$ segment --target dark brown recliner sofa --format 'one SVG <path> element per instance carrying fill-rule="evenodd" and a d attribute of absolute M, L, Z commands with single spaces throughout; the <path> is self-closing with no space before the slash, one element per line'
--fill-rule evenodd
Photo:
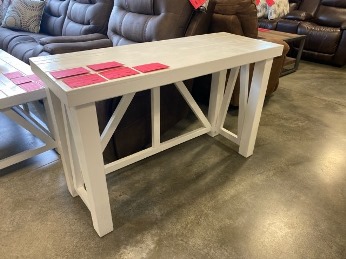
<path fill-rule="evenodd" d="M 298 8 L 291 11 L 285 16 L 279 19 L 271 21 L 264 19 L 259 19 L 260 27 L 286 32 L 299 34 L 307 36 L 302 57 L 304 58 L 313 60 L 338 66 L 342 66 L 346 64 L 346 0 L 296 0 L 295 6 Z M 294 44 L 290 46 L 297 51 L 298 45 Z"/>
<path fill-rule="evenodd" d="M 40 33 L 34 33 L 21 31 L 0 27 L 0 48 L 5 51 L 23 61 L 28 63 L 30 57 L 44 55 L 48 55 L 40 43 L 41 40 L 47 37 L 57 37 L 61 36 L 73 38 L 78 35 L 83 35 L 95 33 L 99 33 L 99 35 L 106 34 L 107 30 L 108 21 L 113 5 L 113 0 L 47 0 L 41 23 Z"/>
<path fill-rule="evenodd" d="M 211 23 L 210 32 L 228 32 L 253 38 L 258 38 L 258 26 L 257 11 L 255 3 L 255 0 L 216 0 L 216 4 Z M 285 58 L 288 51 L 289 47 L 286 43 L 280 40 L 271 40 L 271 42 L 284 45 L 283 53 L 281 56 L 274 58 L 267 89 L 266 96 L 270 95 L 277 90 L 279 84 L 279 80 Z M 204 103 L 208 103 L 211 78 L 206 76 L 195 79 L 195 86 L 193 90 L 193 94 L 196 98 L 198 100 Z M 237 81 L 233 94 L 231 102 L 231 105 L 235 106 L 239 106 L 239 81 Z"/>

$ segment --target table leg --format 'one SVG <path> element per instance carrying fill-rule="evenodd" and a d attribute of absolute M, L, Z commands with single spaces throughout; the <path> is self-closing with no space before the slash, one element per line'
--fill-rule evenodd
<path fill-rule="evenodd" d="M 213 137 L 214 137 L 218 134 L 219 130 L 217 126 L 217 121 L 224 94 L 225 85 L 227 69 L 213 74 L 212 75 L 211 90 L 210 95 L 209 106 L 208 115 L 208 119 L 211 125 L 211 132 L 208 134 Z"/>
<path fill-rule="evenodd" d="M 73 179 L 72 174 L 72 167 L 69 152 L 66 128 L 64 122 L 64 108 L 59 98 L 48 88 L 46 88 L 48 105 L 50 107 L 49 111 L 54 111 L 54 113 L 51 113 L 52 117 L 52 124 L 54 131 L 54 135 L 58 150 L 60 154 L 63 166 L 66 181 L 68 189 L 70 193 L 73 197 L 77 196 L 77 193 L 74 187 Z"/>
<path fill-rule="evenodd" d="M 46 122 L 45 120 L 46 125 L 52 136 L 55 140 L 55 135 L 53 123 L 53 119 L 54 115 L 51 110 L 48 102 L 47 98 L 44 98 L 43 101 L 44 108 L 46 115 Z M 59 149 L 58 152 L 59 154 Z"/>
<path fill-rule="evenodd" d="M 305 38 L 303 38 L 300 42 L 299 48 L 295 63 L 294 70 L 294 71 L 298 70 L 299 65 L 301 57 L 305 43 Z"/>
<path fill-rule="evenodd" d="M 102 237 L 113 230 L 113 225 L 109 200 L 104 164 L 103 160 L 101 142 L 98 125 L 95 103 L 92 103 L 68 109 L 68 115 L 72 133 L 73 134 L 72 138 L 76 147 L 80 168 L 85 182 L 87 205 L 91 213 L 93 223 L 95 230 Z"/>
<path fill-rule="evenodd" d="M 262 110 L 269 77 L 273 59 L 268 59 L 268 60 L 257 62 L 255 65 L 249 96 L 248 101 L 245 105 L 244 112 L 244 118 L 240 142 L 239 152 L 242 156 L 247 157 L 251 156 L 253 153 L 256 138 L 258 130 L 259 123 Z"/>

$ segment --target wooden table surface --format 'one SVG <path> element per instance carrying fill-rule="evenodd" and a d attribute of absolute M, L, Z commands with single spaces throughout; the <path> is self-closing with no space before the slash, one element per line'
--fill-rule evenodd
<path fill-rule="evenodd" d="M 27 75 L 33 74 L 29 65 L 16 58 L 4 51 L 0 49 L 0 109 L 2 109 L 29 102 L 42 99 L 46 97 L 45 89 L 44 88 L 30 92 L 25 91 L 2 74 L 19 71 Z"/>

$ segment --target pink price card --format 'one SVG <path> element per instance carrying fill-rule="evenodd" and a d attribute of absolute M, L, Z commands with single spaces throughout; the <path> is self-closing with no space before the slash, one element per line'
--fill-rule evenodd
<path fill-rule="evenodd" d="M 6 73 L 3 75 L 9 79 L 12 79 L 20 77 L 23 77 L 24 75 L 22 72 L 18 71 L 14 72 Z"/>
<path fill-rule="evenodd" d="M 151 63 L 149 64 L 145 64 L 133 67 L 135 69 L 143 73 L 146 73 L 158 70 L 166 69 L 170 67 L 169 66 L 159 63 Z"/>
<path fill-rule="evenodd" d="M 269 29 L 263 28 L 258 28 L 258 31 L 263 32 L 269 31 Z"/>
<path fill-rule="evenodd" d="M 117 69 L 108 70 L 101 72 L 100 73 L 100 74 L 108 79 L 115 79 L 135 75 L 140 73 L 128 67 L 122 67 Z"/>
<path fill-rule="evenodd" d="M 37 80 L 39 81 L 34 81 L 35 83 L 43 87 L 45 86 L 44 82 L 41 80 Z"/>
<path fill-rule="evenodd" d="M 206 1 L 207 0 L 190 0 L 191 5 L 192 4 L 195 9 L 196 9 L 203 5 Z"/>
<path fill-rule="evenodd" d="M 44 87 L 41 87 L 43 86 L 37 84 L 34 82 L 27 82 L 29 83 L 25 83 L 18 86 L 27 92 L 30 92 L 38 90 Z"/>
<path fill-rule="evenodd" d="M 90 85 L 107 81 L 106 79 L 97 74 L 89 74 L 87 75 L 83 75 L 72 77 L 67 78 L 63 79 L 63 82 L 67 85 L 72 88 L 77 88 Z"/>
<path fill-rule="evenodd" d="M 59 79 L 74 76 L 85 74 L 87 74 L 90 72 L 86 68 L 80 67 L 76 68 L 68 69 L 63 70 L 55 71 L 50 72 L 50 73 L 54 78 Z"/>
<path fill-rule="evenodd" d="M 27 75 L 27 78 L 31 79 L 33 81 L 40 81 L 41 79 L 36 75 L 34 74 L 30 74 L 32 75 Z"/>
<path fill-rule="evenodd" d="M 10 80 L 17 85 L 19 85 L 31 82 L 32 80 L 26 76 L 21 76 L 23 77 L 14 78 Z"/>
<path fill-rule="evenodd" d="M 30 80 L 41 86 L 44 87 L 44 83 L 37 75 L 33 74 L 29 75 L 28 74 L 27 78 L 32 79 Z"/>
<path fill-rule="evenodd" d="M 113 61 L 112 62 L 108 62 L 96 64 L 86 66 L 95 71 L 105 70 L 108 69 L 115 68 L 123 66 L 123 64 Z"/>

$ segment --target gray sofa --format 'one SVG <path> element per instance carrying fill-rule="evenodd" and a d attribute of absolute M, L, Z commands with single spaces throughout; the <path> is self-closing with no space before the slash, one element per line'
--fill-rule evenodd
<path fill-rule="evenodd" d="M 73 38 L 78 35 L 86 35 L 96 33 L 98 33 L 97 37 L 99 37 L 106 34 L 109 17 L 113 6 L 114 0 L 47 0 L 44 12 L 42 18 L 40 32 L 38 33 L 34 33 L 16 30 L 0 27 L 0 48 L 5 51 L 23 61 L 28 63 L 30 57 L 44 55 L 48 54 L 43 45 L 40 44 L 40 41 L 44 42 L 44 39 L 48 37 L 57 37 L 61 36 Z"/>

